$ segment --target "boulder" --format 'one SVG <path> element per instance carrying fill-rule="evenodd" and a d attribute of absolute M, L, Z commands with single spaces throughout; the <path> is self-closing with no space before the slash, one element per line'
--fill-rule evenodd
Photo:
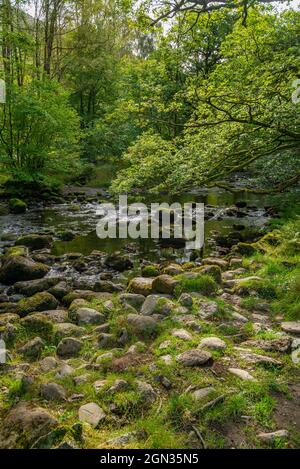
<path fill-rule="evenodd" d="M 178 338 L 182 340 L 184 340 L 188 341 L 193 340 L 193 336 L 187 331 L 184 329 L 177 329 L 172 331 L 172 336 Z"/>
<path fill-rule="evenodd" d="M 115 336 L 113 334 L 105 333 L 100 333 L 98 337 L 98 344 L 99 348 L 113 348 L 117 345 Z"/>
<path fill-rule="evenodd" d="M 16 214 L 20 214 L 26 212 L 27 208 L 27 204 L 23 201 L 21 199 L 15 198 L 13 198 L 9 200 L 9 208 L 10 212 Z"/>
<path fill-rule="evenodd" d="M 104 263 L 106 266 L 111 268 L 120 272 L 133 268 L 133 264 L 129 257 L 122 255 L 118 252 L 116 252 L 106 257 Z"/>
<path fill-rule="evenodd" d="M 210 353 L 203 350 L 193 349 L 184 352 L 177 356 L 176 358 L 178 362 L 185 366 L 192 367 L 205 365 L 213 363 L 212 362 L 212 356 Z"/>
<path fill-rule="evenodd" d="M 227 347 L 226 343 L 221 339 L 217 337 L 206 337 L 201 340 L 199 345 L 198 348 L 206 348 L 212 350 L 225 350 Z"/>
<path fill-rule="evenodd" d="M 145 300 L 145 299 L 144 295 L 133 293 L 122 293 L 118 298 L 120 303 L 125 305 L 127 304 L 133 307 L 137 310 L 140 310 L 141 307 Z"/>
<path fill-rule="evenodd" d="M 141 308 L 141 314 L 145 316 L 150 316 L 156 314 L 163 315 L 161 316 L 166 316 L 170 314 L 171 312 L 175 307 L 174 303 L 170 300 L 164 297 L 162 297 L 158 295 L 149 295 L 145 300 Z"/>
<path fill-rule="evenodd" d="M 27 331 L 31 332 L 35 332 L 39 334 L 39 335 L 43 337 L 50 338 L 52 334 L 53 330 L 53 323 L 46 317 L 43 314 L 39 313 L 32 313 L 26 317 L 22 319 L 21 319 L 20 323 Z"/>
<path fill-rule="evenodd" d="M 64 338 L 75 336 L 73 337 L 78 337 L 82 336 L 85 332 L 85 329 L 74 324 L 65 322 L 67 323 L 58 323 L 55 328 L 55 333 L 54 337 L 56 342 L 58 342 Z"/>
<path fill-rule="evenodd" d="M 26 402 L 20 402 L 10 409 L 2 422 L 0 436 L 0 449 L 15 449 L 30 448 L 32 444 L 41 437 L 45 436 L 57 426 L 57 421 L 47 410 L 37 406 L 27 400 Z"/>
<path fill-rule="evenodd" d="M 153 278 L 136 277 L 131 280 L 129 284 L 128 289 L 129 292 L 141 295 L 146 296 L 150 295 L 153 291 L 152 285 L 153 283 Z"/>
<path fill-rule="evenodd" d="M 55 323 L 62 323 L 67 321 L 68 319 L 68 315 L 67 311 L 61 309 L 57 309 L 55 310 L 51 310 L 43 311 L 39 314 L 41 314 L 47 318 L 52 322 Z"/>
<path fill-rule="evenodd" d="M 147 316 L 143 316 L 136 314 L 129 314 L 126 318 L 127 323 L 133 330 L 135 332 L 138 334 L 147 336 L 152 334 L 156 331 L 157 325 L 157 323 L 155 319 L 151 317 Z"/>
<path fill-rule="evenodd" d="M 27 342 L 22 346 L 18 349 L 19 353 L 23 354 L 26 358 L 34 360 L 38 359 L 40 356 L 44 347 L 44 343 L 42 339 L 40 337 L 36 337 Z"/>
<path fill-rule="evenodd" d="M 191 295 L 187 293 L 182 293 L 179 298 L 178 301 L 181 306 L 189 308 L 193 306 L 193 299 Z"/>
<path fill-rule="evenodd" d="M 152 285 L 153 289 L 154 290 L 160 293 L 173 294 L 177 285 L 179 285 L 179 281 L 174 279 L 171 275 L 164 274 L 155 278 Z"/>
<path fill-rule="evenodd" d="M 54 309 L 58 306 L 58 302 L 54 296 L 47 292 L 40 292 L 30 297 L 20 300 L 18 304 L 18 312 L 22 317 L 32 312 L 37 312 L 50 310 Z"/>
<path fill-rule="evenodd" d="M 56 359 L 55 358 L 51 356 L 46 356 L 48 357 L 44 357 L 39 363 L 39 365 L 42 371 L 47 373 L 48 372 L 56 368 L 57 368 L 58 364 Z"/>
<path fill-rule="evenodd" d="M 97 280 L 93 286 L 93 290 L 96 292 L 110 292 L 108 293 L 120 292 L 124 290 L 124 286 L 120 284 L 116 284 L 109 280 Z"/>
<path fill-rule="evenodd" d="M 19 281 L 30 280 L 41 278 L 45 276 L 49 271 L 49 267 L 43 264 L 35 262 L 32 259 L 20 256 L 7 256 L 4 260 L 0 270 L 0 282 L 9 285 Z"/>
<path fill-rule="evenodd" d="M 25 246 L 32 250 L 37 250 L 41 249 L 50 248 L 53 242 L 53 241 L 52 237 L 48 235 L 36 234 L 28 234 L 17 239 L 15 243 L 15 245 L 20 245 Z"/>
<path fill-rule="evenodd" d="M 102 420 L 105 418 L 105 414 L 103 410 L 96 403 L 92 402 L 93 403 L 88 403 L 80 407 L 78 413 L 80 422 L 81 421 L 90 424 L 92 427 L 96 428 L 100 422 Z"/>
<path fill-rule="evenodd" d="M 254 377 L 248 372 L 246 370 L 235 368 L 230 368 L 228 369 L 229 373 L 230 373 L 236 376 L 244 381 L 256 381 Z"/>
<path fill-rule="evenodd" d="M 65 401 L 66 399 L 66 390 L 60 385 L 56 383 L 46 383 L 41 386 L 41 395 L 45 400 L 50 401 L 54 400 L 57 401 Z"/>
<path fill-rule="evenodd" d="M 157 395 L 153 388 L 150 384 L 143 381 L 138 381 L 137 384 L 137 391 L 142 402 L 143 402 L 147 405 L 152 405 L 150 404 L 154 403 L 157 398 Z"/>
<path fill-rule="evenodd" d="M 183 268 L 178 264 L 173 263 L 171 264 L 170 264 L 163 269 L 162 274 L 166 274 L 172 276 L 178 275 L 184 272 Z"/>
<path fill-rule="evenodd" d="M 60 282 L 53 284 L 55 285 L 48 289 L 49 293 L 51 293 L 54 297 L 60 301 L 65 296 L 69 293 L 71 292 L 71 287 L 64 281 L 58 281 Z"/>
<path fill-rule="evenodd" d="M 91 308 L 84 307 L 82 308 L 78 308 L 75 314 L 76 316 L 76 321 L 79 325 L 83 325 L 92 324 L 97 325 L 105 323 L 106 317 L 105 319 L 105 315 Z"/>
<path fill-rule="evenodd" d="M 204 388 L 198 389 L 192 392 L 193 397 L 197 400 L 201 400 L 204 399 L 210 395 L 211 393 L 215 391 L 215 388 L 213 387 L 206 387 Z"/>
<path fill-rule="evenodd" d="M 9 292 L 17 293 L 26 296 L 31 296 L 37 293 L 45 291 L 49 289 L 58 283 L 60 279 L 52 277 L 48 277 L 50 278 L 45 278 L 33 280 L 18 282 L 13 285 L 13 287 L 10 287 Z"/>
<path fill-rule="evenodd" d="M 56 352 L 59 357 L 64 358 L 70 358 L 78 355 L 83 345 L 83 343 L 79 340 L 75 338 L 71 337 L 69 337 L 62 339 L 58 344 Z"/>
<path fill-rule="evenodd" d="M 300 334 L 300 321 L 291 321 L 287 322 L 283 322 L 281 323 L 281 327 L 285 332 L 295 334 Z"/>
<path fill-rule="evenodd" d="M 27 247 L 25 246 L 11 246 L 6 249 L 5 252 L 4 256 L 6 257 L 13 256 L 22 256 L 26 257 L 29 255 L 29 251 Z"/>
<path fill-rule="evenodd" d="M 228 266 L 228 261 L 225 260 L 225 259 L 213 257 L 210 257 L 202 259 L 201 263 L 204 265 L 215 265 L 219 267 L 223 270 L 226 270 Z"/>

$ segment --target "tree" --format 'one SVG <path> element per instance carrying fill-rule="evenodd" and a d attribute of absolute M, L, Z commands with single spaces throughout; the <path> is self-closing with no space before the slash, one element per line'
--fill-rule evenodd
<path fill-rule="evenodd" d="M 192 80 L 188 91 L 194 107 L 194 111 L 185 126 L 185 136 L 177 142 L 177 151 L 170 151 L 169 158 L 172 162 L 169 173 L 157 170 L 154 186 L 176 192 L 187 190 L 196 184 L 202 185 L 215 183 L 225 178 L 230 174 L 250 167 L 258 161 L 267 160 L 275 169 L 274 161 L 281 161 L 283 165 L 292 171 L 287 180 L 281 180 L 273 190 L 280 190 L 300 179 L 299 164 L 300 131 L 299 108 L 291 101 L 292 83 L 299 71 L 299 12 L 288 11 L 279 16 L 268 12 L 252 9 L 248 16 L 248 24 L 246 29 L 240 21 L 235 24 L 233 32 L 225 37 L 220 50 L 222 58 L 201 83 Z M 151 166 L 146 150 L 140 154 L 140 162 L 134 160 L 127 171 L 127 181 L 124 185 L 126 174 L 122 173 L 122 180 L 116 182 L 115 187 L 129 190 L 134 187 L 141 187 L 139 173 L 143 167 L 143 185 L 146 185 L 146 168 Z M 142 145 L 140 139 L 137 145 L 145 147 L 147 137 Z M 153 184 L 152 171 L 149 171 L 149 179 Z M 135 152 L 132 148 L 128 154 Z"/>

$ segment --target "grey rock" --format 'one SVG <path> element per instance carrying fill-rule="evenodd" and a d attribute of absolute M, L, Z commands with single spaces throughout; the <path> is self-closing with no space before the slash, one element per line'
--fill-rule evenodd
<path fill-rule="evenodd" d="M 199 348 L 206 348 L 212 350 L 225 350 L 227 347 L 226 343 L 221 339 L 217 337 L 205 337 L 200 341 Z"/>
<path fill-rule="evenodd" d="M 285 332 L 295 334 L 300 334 L 300 321 L 291 321 L 287 322 L 283 322 L 281 323 L 281 327 Z"/>
<path fill-rule="evenodd" d="M 42 339 L 39 337 L 35 337 L 27 342 L 21 347 L 19 348 L 19 352 L 21 353 L 26 357 L 32 359 L 37 359 L 39 358 L 44 347 L 44 343 Z"/>
<path fill-rule="evenodd" d="M 60 401 L 64 401 L 66 398 L 66 390 L 60 385 L 56 383 L 46 383 L 41 386 L 41 396 L 45 399 L 49 401 L 55 400 Z"/>
<path fill-rule="evenodd" d="M 182 293 L 180 296 L 178 302 L 179 300 L 180 305 L 181 305 L 188 308 L 192 307 L 193 303 L 193 299 L 191 295 L 187 293 Z"/>
<path fill-rule="evenodd" d="M 103 324 L 105 321 L 105 315 L 91 308 L 84 307 L 82 308 L 77 309 L 76 313 L 76 317 L 77 323 L 80 325 L 93 324 Z"/>
<path fill-rule="evenodd" d="M 119 299 L 120 303 L 125 304 L 127 304 L 133 307 L 137 310 L 140 310 L 141 307 L 144 302 L 145 298 L 144 296 L 140 294 L 130 293 L 122 293 L 119 297 Z"/>
<path fill-rule="evenodd" d="M 177 361 L 181 363 L 182 365 L 190 367 L 206 365 L 212 362 L 212 355 L 208 352 L 203 350 L 193 349 L 192 350 L 188 350 L 182 353 L 176 357 Z"/>
<path fill-rule="evenodd" d="M 150 316 L 154 314 L 160 314 L 158 315 L 166 316 L 170 314 L 172 310 L 175 306 L 173 302 L 166 298 L 158 295 L 149 295 L 145 300 L 141 308 L 141 314 L 146 316 Z"/>
<path fill-rule="evenodd" d="M 82 347 L 83 343 L 79 340 L 72 337 L 69 337 L 62 339 L 59 343 L 56 350 L 57 354 L 59 357 L 68 358 L 78 355 Z"/>
<path fill-rule="evenodd" d="M 80 407 L 78 412 L 79 418 L 80 421 L 85 422 L 89 424 L 93 427 L 96 428 L 100 422 L 102 420 L 105 418 L 105 414 L 102 408 L 99 407 L 97 403 L 91 402 L 93 403 L 88 403 Z"/>

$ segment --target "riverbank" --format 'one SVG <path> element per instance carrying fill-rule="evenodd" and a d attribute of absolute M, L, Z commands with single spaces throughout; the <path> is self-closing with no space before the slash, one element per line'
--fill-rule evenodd
<path fill-rule="evenodd" d="M 1 336 L 7 346 L 7 362 L 1 365 L 1 447 L 142 448 L 224 448 L 298 447 L 300 438 L 299 385 L 300 290 L 299 286 L 300 226 L 299 217 L 287 212 L 273 223 L 272 231 L 253 242 L 236 242 L 222 254 L 188 261 L 165 260 L 161 263 L 143 260 L 137 268 L 128 252 L 110 254 L 95 251 L 87 255 L 72 252 L 58 256 L 51 253 L 51 237 L 44 235 L 24 239 L 8 250 L 1 260 L 0 278 L 5 287 L 1 295 L 0 310 Z M 79 273 L 70 281 L 68 275 L 71 268 Z"/>

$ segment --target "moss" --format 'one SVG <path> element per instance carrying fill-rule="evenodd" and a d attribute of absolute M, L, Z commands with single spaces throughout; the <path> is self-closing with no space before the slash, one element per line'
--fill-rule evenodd
<path fill-rule="evenodd" d="M 36 333 L 43 338 L 47 339 L 51 339 L 53 332 L 53 323 L 46 318 L 43 314 L 36 313 L 36 314 L 29 315 L 21 320 L 20 323 L 26 330 L 30 334 L 34 334 Z"/>
<path fill-rule="evenodd" d="M 267 278 L 262 280 L 247 280 L 239 282 L 235 289 L 234 289 L 239 295 L 243 296 L 257 294 L 260 298 L 268 300 L 269 299 L 273 299 L 277 297 L 277 292 L 275 286 Z"/>
<path fill-rule="evenodd" d="M 248 256 L 252 256 L 257 250 L 257 246 L 254 242 L 253 244 L 249 243 L 240 242 L 235 246 L 233 247 L 232 251 L 233 253 Z"/>
<path fill-rule="evenodd" d="M 25 212 L 27 208 L 27 204 L 23 201 L 21 199 L 15 198 L 13 198 L 9 200 L 9 208 L 12 213 L 17 214 L 23 213 Z"/>
<path fill-rule="evenodd" d="M 28 248 L 25 246 L 21 246 L 13 246 L 9 248 L 6 250 L 4 255 L 5 257 L 12 256 L 27 256 L 28 254 Z"/>
<path fill-rule="evenodd" d="M 32 312 L 56 309 L 58 302 L 54 296 L 47 292 L 41 292 L 37 293 L 31 297 L 20 300 L 18 304 L 18 311 L 21 316 L 24 316 Z"/>
<path fill-rule="evenodd" d="M 180 285 L 176 289 L 176 294 L 178 295 L 183 292 L 197 292 L 202 294 L 205 296 L 211 296 L 215 295 L 218 289 L 218 286 L 215 280 L 211 276 L 206 274 L 203 274 L 196 277 L 189 278 L 187 277 L 181 277 L 180 281 Z"/>
<path fill-rule="evenodd" d="M 207 275 L 211 276 L 217 283 L 221 283 L 222 281 L 222 272 L 220 267 L 215 265 L 204 265 L 193 270 L 193 272 L 198 272 Z"/>
<path fill-rule="evenodd" d="M 142 268 L 142 276 L 145 277 L 155 277 L 159 275 L 160 274 L 159 270 L 159 266 L 157 265 L 147 265 Z"/>

